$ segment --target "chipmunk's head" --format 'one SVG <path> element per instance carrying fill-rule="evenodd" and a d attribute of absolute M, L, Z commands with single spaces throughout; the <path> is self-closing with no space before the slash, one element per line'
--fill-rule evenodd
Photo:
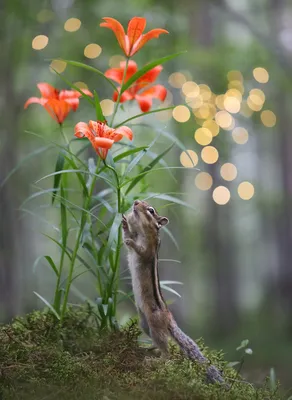
<path fill-rule="evenodd" d="M 139 200 L 135 200 L 132 207 L 132 211 L 130 213 L 127 217 L 128 223 L 130 227 L 131 231 L 137 234 L 142 234 L 146 237 L 158 238 L 160 228 L 165 225 L 169 222 L 168 218 L 158 215 L 157 210 L 146 202 Z"/>

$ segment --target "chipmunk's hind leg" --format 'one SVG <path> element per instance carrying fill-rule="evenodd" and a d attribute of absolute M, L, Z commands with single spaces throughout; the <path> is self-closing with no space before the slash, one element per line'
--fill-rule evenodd
<path fill-rule="evenodd" d="M 146 318 L 145 314 L 143 313 L 141 309 L 138 309 L 139 318 L 140 322 L 140 326 L 144 333 L 151 337 L 149 325 Z"/>
<path fill-rule="evenodd" d="M 163 330 L 152 330 L 150 327 L 151 333 L 151 337 L 153 342 L 153 346 L 154 348 L 156 347 L 161 351 L 162 355 L 162 356 L 166 357 L 168 354 L 168 337 Z"/>
<path fill-rule="evenodd" d="M 163 356 L 167 356 L 168 354 L 168 332 L 166 326 L 167 328 L 167 317 L 164 313 L 164 312 L 159 311 L 155 311 L 151 316 L 148 321 L 150 329 L 150 332 L 153 343 L 153 345 L 158 347 L 160 350 Z"/>

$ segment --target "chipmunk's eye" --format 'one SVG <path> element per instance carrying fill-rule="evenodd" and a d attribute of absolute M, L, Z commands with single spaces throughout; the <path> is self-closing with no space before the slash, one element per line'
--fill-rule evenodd
<path fill-rule="evenodd" d="M 148 211 L 153 215 L 154 215 L 155 211 L 153 207 L 148 207 Z"/>

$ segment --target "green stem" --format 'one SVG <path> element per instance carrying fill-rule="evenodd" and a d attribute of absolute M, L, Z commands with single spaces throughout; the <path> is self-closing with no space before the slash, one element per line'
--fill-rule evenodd
<path fill-rule="evenodd" d="M 65 142 L 68 147 L 68 150 L 70 150 L 69 147 L 70 144 L 68 139 L 64 132 L 63 127 L 63 126 L 60 122 L 59 126 L 60 124 L 60 130 L 62 135 Z"/>
<path fill-rule="evenodd" d="M 117 297 L 117 289 L 116 291 L 118 284 L 117 277 L 119 276 L 118 271 L 119 273 L 120 255 L 121 245 L 122 239 L 122 235 L 121 224 L 120 224 L 118 232 L 118 237 L 116 250 L 116 254 L 113 271 L 113 274 L 110 286 L 111 288 L 114 283 L 114 290 L 112 290 L 113 302 L 113 315 L 116 315 Z M 104 165 L 111 170 L 114 174 L 116 179 L 117 185 L 117 211 L 120 215 L 122 211 L 121 193 L 120 182 L 118 174 L 116 170 L 111 166 L 107 164 L 105 160 L 104 161 Z"/>
<path fill-rule="evenodd" d="M 121 87 L 118 93 L 118 97 L 116 102 L 113 114 L 110 124 L 111 128 L 113 126 L 114 120 L 119 107 L 121 95 L 122 95 L 121 90 L 125 81 L 127 70 L 128 69 L 129 57 L 127 57 L 126 62 L 126 63 L 122 79 L 121 86 Z"/>
<path fill-rule="evenodd" d="M 59 273 L 57 279 L 55 290 L 54 299 L 54 307 L 57 312 L 60 313 L 60 284 L 64 265 L 65 251 L 67 244 L 68 233 L 67 228 L 63 226 L 63 223 L 61 229 L 66 229 L 66 231 L 64 235 L 62 233 L 62 246 L 63 246 L 60 259 Z M 61 135 L 63 136 L 64 140 L 67 145 L 69 150 L 69 143 L 67 138 L 63 130 L 63 128 L 62 124 L 59 124 L 60 128 Z M 66 191 L 61 189 L 63 189 L 63 184 L 61 181 L 60 189 L 62 194 L 63 191 L 63 196 L 61 197 L 66 197 Z M 59 201 L 64 204 L 63 198 Z M 64 207 L 65 211 L 65 219 L 66 217 L 66 207 Z M 62 176 L 63 181 L 65 177 Z M 62 210 L 62 203 L 60 209 Z M 61 220 L 62 222 L 62 218 L 61 216 Z"/>
<path fill-rule="evenodd" d="M 79 248 L 80 241 L 83 231 L 86 220 L 87 212 L 88 207 L 89 207 L 94 188 L 98 172 L 99 164 L 98 164 L 95 173 L 93 176 L 92 180 L 87 197 L 85 198 L 83 206 L 83 210 L 81 216 L 81 220 L 75 246 L 72 255 L 69 272 L 67 280 L 66 286 L 62 308 L 60 317 L 62 322 L 67 308 L 68 298 L 72 281 L 75 263 L 77 256 Z"/>

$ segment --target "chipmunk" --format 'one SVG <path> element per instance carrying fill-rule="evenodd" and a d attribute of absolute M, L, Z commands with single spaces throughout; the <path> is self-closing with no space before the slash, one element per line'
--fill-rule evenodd
<path fill-rule="evenodd" d="M 123 236 L 124 242 L 128 249 L 128 261 L 131 274 L 134 296 L 142 330 L 152 339 L 154 346 L 159 348 L 164 356 L 168 354 L 168 336 L 172 337 L 177 343 L 185 355 L 192 360 L 202 363 L 208 363 L 207 359 L 200 350 L 197 344 L 180 329 L 165 302 L 161 291 L 158 270 L 158 253 L 160 245 L 160 228 L 168 224 L 169 220 L 165 217 L 159 216 L 155 209 L 146 202 L 142 201 L 136 200 L 133 205 L 130 213 L 122 219 Z M 207 377 L 210 382 L 216 382 L 225 383 L 221 374 L 215 366 L 211 365 L 207 368 Z"/>

